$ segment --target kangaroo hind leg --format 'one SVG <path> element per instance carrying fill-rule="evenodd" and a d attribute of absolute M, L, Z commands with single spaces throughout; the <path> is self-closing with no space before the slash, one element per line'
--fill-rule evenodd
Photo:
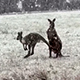
<path fill-rule="evenodd" d="M 52 54 L 52 50 L 49 46 L 49 58 L 53 57 L 52 56 L 51 52 Z"/>
<path fill-rule="evenodd" d="M 58 55 L 59 57 L 63 57 L 62 52 L 61 54 L 61 50 Z"/>
<path fill-rule="evenodd" d="M 34 53 L 34 49 L 36 44 L 33 44 L 32 48 L 32 52 L 31 55 L 35 54 Z"/>
<path fill-rule="evenodd" d="M 30 54 L 31 46 L 29 44 L 28 46 L 29 50 L 27 55 L 23 57 L 26 58 L 30 56 Z"/>

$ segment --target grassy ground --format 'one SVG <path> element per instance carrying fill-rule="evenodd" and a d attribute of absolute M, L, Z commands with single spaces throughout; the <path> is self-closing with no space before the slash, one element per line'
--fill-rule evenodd
<path fill-rule="evenodd" d="M 73 11 L 69 12 L 57 12 L 39 13 L 22 14 L 10 15 L 0 15 L 0 78 L 3 80 L 40 80 L 79 80 L 80 78 L 79 76 L 80 72 L 80 11 Z M 54 59 L 52 58 L 48 58 L 49 56 L 49 52 L 48 48 L 46 44 L 42 42 L 38 43 L 35 48 L 35 53 L 34 55 L 29 57 L 30 58 L 23 59 L 23 58 L 27 53 L 27 51 L 24 51 L 23 48 L 22 44 L 18 41 L 16 39 L 17 34 L 19 31 L 23 31 L 23 36 L 27 35 L 27 34 L 32 32 L 36 32 L 40 34 L 48 41 L 47 38 L 46 32 L 49 27 L 49 24 L 47 20 L 49 18 L 51 19 L 56 18 L 55 27 L 57 31 L 57 32 L 61 39 L 63 44 L 62 53 L 64 56 L 68 55 L 71 57 L 66 57 Z M 40 79 L 44 77 L 46 79 Z M 54 54 L 53 55 L 54 57 Z"/>

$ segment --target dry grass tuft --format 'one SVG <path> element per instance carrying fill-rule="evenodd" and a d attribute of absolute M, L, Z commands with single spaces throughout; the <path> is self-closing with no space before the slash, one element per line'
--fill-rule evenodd
<path fill-rule="evenodd" d="M 31 74 L 28 75 L 29 79 L 28 77 L 28 80 L 49 80 L 47 74 L 48 73 L 43 70 L 40 70 L 38 69 L 36 70 Z"/>
<path fill-rule="evenodd" d="M 55 73 L 53 79 L 50 79 L 50 76 L 47 75 L 51 75 L 49 73 L 44 70 L 40 69 L 42 70 L 35 68 L 37 69 L 31 69 L 24 71 L 18 69 L 17 71 L 17 69 L 13 71 L 4 71 L 4 72 L 0 74 L 0 80 L 80 80 L 80 74 L 76 75 L 78 76 L 74 75 L 76 76 L 71 76 L 66 73 L 66 71 L 63 71 L 65 72 L 58 75 L 57 73 L 55 76 Z"/>
<path fill-rule="evenodd" d="M 80 74 L 78 74 L 75 78 L 75 80 L 80 80 Z"/>
<path fill-rule="evenodd" d="M 31 70 L 31 69 L 27 71 L 27 69 L 25 72 L 18 69 L 18 70 L 11 71 L 7 72 L 8 71 L 3 72 L 0 76 L 0 80 L 49 80 L 47 74 L 48 73 L 43 70 L 35 69 L 36 70 Z"/>

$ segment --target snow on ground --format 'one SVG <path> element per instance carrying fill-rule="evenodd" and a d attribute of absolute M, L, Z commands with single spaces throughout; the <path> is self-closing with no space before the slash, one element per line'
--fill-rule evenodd
<path fill-rule="evenodd" d="M 10 15 L 0 15 L 0 78 L 10 76 L 14 77 L 15 76 L 18 78 L 14 80 L 25 80 L 25 79 L 29 80 L 29 75 L 34 74 L 36 70 L 45 71 L 47 76 L 52 80 L 61 80 L 61 75 L 67 75 L 67 77 L 71 77 L 71 79 L 69 80 L 75 80 L 75 78 L 74 77 L 80 74 L 80 11 L 68 11 L 66 12 L 56 12 L 38 13 L 33 13 Z M 42 42 L 38 43 L 35 48 L 35 54 L 31 56 L 30 57 L 25 59 L 23 58 L 27 53 L 27 51 L 24 51 L 23 48 L 22 44 L 18 41 L 16 40 L 17 34 L 19 31 L 23 31 L 23 36 L 27 35 L 27 34 L 32 32 L 36 32 L 40 34 L 48 41 L 47 38 L 46 32 L 49 27 L 49 24 L 47 20 L 49 18 L 51 19 L 56 18 L 56 22 L 55 23 L 57 32 L 61 39 L 63 43 L 63 45 L 62 54 L 66 56 L 66 55 L 70 55 L 70 57 L 56 58 L 58 59 L 49 58 L 49 52 L 48 48 L 46 44 Z M 20 78 L 23 73 L 24 77 Z M 36 79 L 30 79 L 33 80 L 38 80 Z M 57 78 L 59 79 L 55 79 L 55 77 Z M 15 73 L 14 75 L 12 74 Z M 15 75 L 16 74 L 18 75 Z"/>

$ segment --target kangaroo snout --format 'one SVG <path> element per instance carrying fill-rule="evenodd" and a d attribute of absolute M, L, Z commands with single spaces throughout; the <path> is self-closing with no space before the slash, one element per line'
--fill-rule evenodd
<path fill-rule="evenodd" d="M 25 48 L 24 48 L 25 51 L 29 49 Z"/>

